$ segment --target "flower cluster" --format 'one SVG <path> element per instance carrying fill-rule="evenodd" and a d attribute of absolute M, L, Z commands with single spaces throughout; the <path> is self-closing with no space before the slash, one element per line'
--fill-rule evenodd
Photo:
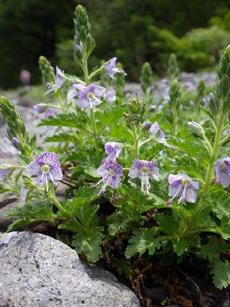
<path fill-rule="evenodd" d="M 107 158 L 103 160 L 101 166 L 97 169 L 97 173 L 102 177 L 103 185 L 102 191 L 105 191 L 106 187 L 109 186 L 115 189 L 119 186 L 123 174 L 121 165 L 116 161 L 121 152 L 121 145 L 116 142 L 109 142 L 105 144 L 105 153 L 107 154 Z M 183 202 L 195 203 L 197 199 L 197 192 L 200 186 L 199 182 L 191 178 L 187 174 L 180 173 L 176 174 L 169 174 L 168 179 L 169 189 L 168 194 L 170 198 L 168 202 L 170 205 L 174 199 L 179 198 L 178 203 L 185 203 Z M 149 194 L 151 186 L 150 181 L 151 180 L 159 181 L 159 169 L 157 166 L 156 162 L 144 160 L 136 159 L 129 171 L 128 176 L 132 179 L 139 178 L 141 181 L 141 191 L 147 194 Z M 230 185 L 230 158 L 226 157 L 217 161 L 215 165 L 216 177 L 216 182 L 221 184 L 224 188 Z M 157 123 L 156 123 L 148 127 L 159 129 Z"/>

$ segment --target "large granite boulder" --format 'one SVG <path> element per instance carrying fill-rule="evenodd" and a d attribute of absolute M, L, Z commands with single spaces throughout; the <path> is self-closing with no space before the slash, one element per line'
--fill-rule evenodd
<path fill-rule="evenodd" d="M 101 269 L 87 267 L 81 263 L 78 256 L 75 251 L 63 243 L 48 236 L 26 232 L 14 233 L 0 235 L 0 307 L 11 307 L 52 307 L 56 306 L 69 307 L 129 307 L 140 306 L 138 300 L 130 289 L 118 282 L 114 276 L 110 273 Z"/>

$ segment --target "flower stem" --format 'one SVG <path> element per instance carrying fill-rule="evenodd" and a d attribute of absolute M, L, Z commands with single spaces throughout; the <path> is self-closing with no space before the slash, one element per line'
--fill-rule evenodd
<path fill-rule="evenodd" d="M 139 159 L 139 148 L 140 150 L 139 141 L 139 134 L 137 133 L 137 129 L 135 125 L 134 128 L 133 132 L 134 142 L 134 147 L 133 145 L 134 153 L 134 159 Z"/>
<path fill-rule="evenodd" d="M 173 135 L 176 136 L 177 136 L 177 129 L 178 131 L 177 125 L 178 127 L 177 123 L 178 125 L 177 111 L 173 106 L 172 110 L 173 116 L 173 124 L 172 122 L 173 128 L 172 126 L 173 130 Z"/>
<path fill-rule="evenodd" d="M 84 75 L 84 79 L 87 86 L 90 82 L 89 74 L 88 69 L 88 63 L 86 58 L 84 57 L 82 61 L 82 68 Z"/>
<path fill-rule="evenodd" d="M 57 208 L 66 215 L 68 215 L 68 213 L 57 199 L 55 195 L 53 194 L 50 198 L 50 199 L 56 207 Z"/>
<path fill-rule="evenodd" d="M 213 169 L 213 164 L 216 160 L 218 157 L 221 145 L 221 139 L 225 122 L 225 114 L 223 110 L 221 110 L 220 113 L 217 124 L 215 136 L 213 145 L 212 149 L 210 162 L 208 166 L 205 182 L 203 190 L 206 191 L 210 183 L 212 175 Z"/>
<path fill-rule="evenodd" d="M 92 128 L 93 135 L 94 137 L 94 141 L 96 153 L 97 156 L 98 154 L 98 135 L 96 125 L 96 121 L 94 111 L 91 107 L 90 109 L 90 116 Z M 84 79 L 87 86 L 90 82 L 90 78 L 88 68 L 88 64 L 87 59 L 85 56 L 82 61 L 82 68 L 84 75 Z"/>

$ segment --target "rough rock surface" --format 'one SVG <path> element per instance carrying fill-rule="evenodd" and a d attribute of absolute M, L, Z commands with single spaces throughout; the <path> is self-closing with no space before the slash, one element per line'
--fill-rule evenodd
<path fill-rule="evenodd" d="M 55 307 L 59 306 L 66 307 L 129 307 L 140 306 L 138 301 L 134 294 L 125 286 L 117 282 L 115 277 L 112 274 L 101 269 L 89 268 L 83 265 L 77 256 L 76 252 L 61 242 L 47 236 L 27 232 L 11 233 L 7 236 L 0 236 L 0 270 L 1 274 L 0 283 L 0 307 Z"/>

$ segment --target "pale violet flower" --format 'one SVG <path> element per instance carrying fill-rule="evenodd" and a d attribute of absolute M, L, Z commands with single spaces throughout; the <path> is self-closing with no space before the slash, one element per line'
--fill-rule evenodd
<path fill-rule="evenodd" d="M 152 124 L 149 130 L 150 134 L 154 137 L 156 141 L 163 144 L 167 144 L 167 141 L 166 141 L 164 133 L 160 127 L 158 123 L 159 122 L 156 122 Z"/>
<path fill-rule="evenodd" d="M 19 147 L 20 143 L 20 141 L 15 137 L 13 137 L 12 140 L 12 145 L 17 148 Z"/>
<path fill-rule="evenodd" d="M 147 194 L 149 194 L 149 193 L 151 186 L 149 181 L 153 179 L 154 180 L 158 181 L 159 179 L 159 170 L 155 162 L 154 161 L 140 160 L 136 159 L 138 160 L 135 160 L 132 167 L 129 171 L 129 174 L 128 174 L 130 178 L 137 178 L 141 179 L 141 191 L 142 191 Z"/>
<path fill-rule="evenodd" d="M 51 181 L 55 185 L 58 181 L 62 180 L 62 172 L 60 163 L 57 154 L 52 152 L 45 152 L 37 157 L 36 159 L 29 164 L 27 168 L 29 172 L 33 175 L 37 177 L 37 183 L 40 185 L 46 185 L 47 190 L 48 188 L 48 182 Z"/>
<path fill-rule="evenodd" d="M 68 93 L 67 98 L 68 101 L 75 100 L 78 107 L 79 107 L 86 110 L 87 109 L 93 108 L 101 103 L 105 93 L 105 88 L 96 84 L 93 83 L 87 86 L 82 84 L 73 84 L 72 88 L 71 89 Z"/>
<path fill-rule="evenodd" d="M 122 166 L 115 160 L 113 160 L 105 159 L 97 170 L 97 174 L 103 178 L 98 183 L 99 185 L 102 181 L 103 183 L 102 188 L 100 192 L 101 193 L 105 191 L 107 186 L 109 186 L 114 189 L 118 188 L 118 187 L 120 183 L 122 175 L 123 177 L 123 173 Z"/>
<path fill-rule="evenodd" d="M 61 71 L 57 66 L 56 68 L 56 78 L 54 83 L 48 83 L 48 91 L 45 93 L 47 94 L 51 92 L 57 91 L 59 89 L 64 85 L 65 81 L 65 76 L 63 71 Z"/>
<path fill-rule="evenodd" d="M 114 75 L 117 73 L 122 73 L 120 74 L 126 75 L 126 74 L 123 70 L 123 69 L 117 67 L 116 63 L 117 59 L 118 58 L 114 57 L 108 61 L 104 64 L 104 67 L 106 71 L 110 78 L 114 79 Z"/>
<path fill-rule="evenodd" d="M 120 155 L 121 151 L 121 145 L 117 142 L 107 142 L 105 145 L 105 152 L 107 155 L 107 159 L 114 160 Z"/>
<path fill-rule="evenodd" d="M 37 113 L 41 113 L 44 112 L 45 108 L 45 105 L 43 104 L 37 104 L 33 106 L 33 110 Z"/>
<path fill-rule="evenodd" d="M 110 87 L 106 89 L 104 97 L 106 101 L 107 100 L 109 103 L 113 104 L 112 103 L 116 101 L 116 92 L 114 88 L 112 87 Z"/>
<path fill-rule="evenodd" d="M 142 125 L 142 129 L 145 130 L 149 130 L 152 125 L 153 124 L 149 121 L 145 121 Z"/>
<path fill-rule="evenodd" d="M 56 115 L 58 111 L 56 109 L 52 108 L 48 108 L 45 113 L 44 116 L 45 118 L 54 117 Z"/>
<path fill-rule="evenodd" d="M 10 169 L 6 167 L 2 166 L 0 169 L 0 181 L 4 180 L 6 176 L 10 173 Z"/>
<path fill-rule="evenodd" d="M 197 198 L 197 191 L 199 188 L 199 182 L 195 181 L 185 174 L 179 174 L 175 175 L 171 174 L 168 176 L 169 190 L 169 196 L 172 197 L 172 201 L 175 198 L 179 198 L 179 203 L 185 202 L 186 201 L 191 203 L 195 203 Z"/>
<path fill-rule="evenodd" d="M 219 159 L 215 164 L 216 182 L 217 183 L 221 184 L 224 187 L 228 187 L 230 183 L 230 157 L 224 157 L 226 158 Z"/>

